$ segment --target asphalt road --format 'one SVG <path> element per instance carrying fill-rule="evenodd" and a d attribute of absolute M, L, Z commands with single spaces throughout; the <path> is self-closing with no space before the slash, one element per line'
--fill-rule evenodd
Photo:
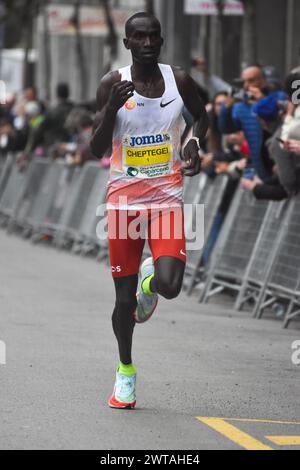
<path fill-rule="evenodd" d="M 7 449 L 197 449 L 238 449 L 254 446 L 278 449 L 300 448 L 300 424 L 294 423 L 300 421 L 299 383 L 300 367 L 291 362 L 292 342 L 300 339 L 300 327 L 294 322 L 288 330 L 282 330 L 279 322 L 271 319 L 253 320 L 247 313 L 234 311 L 216 304 L 200 305 L 195 298 L 187 298 L 183 292 L 178 299 L 171 301 L 161 300 L 155 314 L 148 323 L 136 326 L 134 340 L 134 361 L 138 370 L 137 389 L 137 408 L 132 411 L 111 410 L 106 403 L 112 391 L 117 360 L 117 349 L 111 326 L 111 315 L 114 293 L 113 285 L 108 268 L 104 264 L 41 245 L 35 246 L 17 236 L 0 231 L 1 262 L 0 267 L 0 339 L 6 343 L 6 365 L 0 365 L 0 449 Z M 275 444 L 269 436 L 287 436 L 294 436 L 293 448 L 290 441 L 285 441 L 285 445 Z M 203 417 L 223 418 L 227 420 L 204 420 Z"/>

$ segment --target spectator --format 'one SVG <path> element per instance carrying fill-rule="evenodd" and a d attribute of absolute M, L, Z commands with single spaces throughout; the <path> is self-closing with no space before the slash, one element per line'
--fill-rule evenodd
<path fill-rule="evenodd" d="M 73 103 L 69 101 L 69 88 L 67 84 L 63 83 L 59 83 L 56 90 L 58 103 L 47 111 L 43 120 L 32 135 L 26 147 L 25 153 L 27 157 L 32 153 L 37 146 L 42 144 L 44 148 L 48 148 L 55 143 L 66 142 L 69 140 L 69 135 L 64 125 L 69 114 L 73 107 Z"/>
<path fill-rule="evenodd" d="M 255 175 L 252 180 L 244 178 L 241 179 L 241 183 L 244 188 L 245 189 L 252 192 L 256 199 L 263 200 L 270 200 L 279 201 L 288 198 L 288 193 L 280 182 L 278 175 L 276 173 L 276 169 L 274 169 L 274 174 L 263 181 Z"/>
<path fill-rule="evenodd" d="M 65 126 L 70 136 L 70 141 L 57 143 L 50 149 L 50 154 L 52 158 L 65 158 L 68 163 L 81 166 L 88 160 L 98 160 L 91 154 L 89 142 L 92 135 L 93 121 L 91 114 L 82 108 L 78 107 L 72 109 L 66 121 Z"/>
<path fill-rule="evenodd" d="M 227 185 L 223 195 L 222 201 L 219 208 L 202 255 L 202 264 L 205 265 L 207 264 L 220 232 L 221 228 L 235 192 L 238 182 L 244 168 L 245 168 L 247 161 L 246 157 L 247 153 L 247 145 L 243 133 L 239 132 L 225 137 L 225 149 L 213 154 L 214 153 L 207 154 L 202 161 L 202 170 L 207 173 L 209 177 L 213 178 L 217 176 L 218 174 L 223 173 L 228 175 Z"/>
<path fill-rule="evenodd" d="M 14 94 L 8 93 L 7 92 L 5 103 L 1 104 L 0 105 L 0 127 L 2 122 L 13 124 L 14 119 L 14 115 L 13 108 L 15 104 L 16 98 Z"/>
<path fill-rule="evenodd" d="M 46 108 L 45 107 L 44 103 L 38 99 L 38 94 L 36 88 L 32 86 L 30 86 L 25 89 L 23 93 L 23 98 L 22 103 L 24 106 L 28 103 L 31 102 L 38 102 L 39 107 L 41 115 L 42 114 L 44 114 Z"/>
<path fill-rule="evenodd" d="M 263 69 L 264 76 L 266 80 L 268 89 L 271 91 L 280 91 L 283 89 L 283 85 L 280 79 L 280 77 L 278 71 L 274 66 L 270 65 L 268 66 L 264 66 Z"/>
<path fill-rule="evenodd" d="M 78 165 L 83 165 L 86 161 L 91 160 L 99 160 L 95 157 L 94 157 L 90 149 L 90 140 L 92 136 L 93 126 L 93 120 L 91 116 L 87 111 L 81 117 L 79 123 L 77 139 L 77 149 L 75 157 L 75 163 Z"/>
<path fill-rule="evenodd" d="M 300 80 L 300 66 L 291 72 L 287 77 L 285 86 L 289 99 L 286 108 L 287 111 L 284 117 L 282 125 L 277 130 L 271 140 L 270 145 L 270 151 L 278 170 L 278 176 L 280 183 L 284 188 L 288 195 L 291 196 L 298 193 L 300 188 L 300 160 L 297 154 L 297 148 L 299 148 L 297 144 L 300 140 L 300 105 L 294 105 L 292 101 L 292 96 L 295 90 L 292 86 L 295 80 Z"/>
<path fill-rule="evenodd" d="M 209 141 L 207 147 L 215 151 L 204 154 L 202 158 L 202 168 L 210 177 L 214 177 L 216 174 L 223 173 L 227 173 L 234 179 L 239 179 L 244 168 L 246 167 L 249 154 L 249 148 L 243 132 L 239 132 L 228 135 L 223 138 L 218 131 L 217 124 L 215 130 L 212 124 L 208 133 L 208 140 L 211 139 L 212 132 L 215 132 L 218 137 L 217 146 L 215 143 L 217 139 L 212 139 L 212 145 Z M 220 101 L 220 106 L 223 104 Z M 222 139 L 224 144 L 222 146 Z"/>
<path fill-rule="evenodd" d="M 264 97 L 269 95 L 275 99 L 285 98 L 285 94 L 278 92 L 269 92 L 262 68 L 259 66 L 250 66 L 242 72 L 243 90 L 239 93 L 226 99 L 226 103 L 221 110 L 219 118 L 219 123 L 220 129 L 223 133 L 228 134 L 239 130 L 243 130 L 249 145 L 251 162 L 254 168 L 261 179 L 266 178 L 271 175 L 271 169 L 272 165 L 267 153 L 262 154 L 262 150 L 264 142 L 269 136 L 264 129 L 253 109 L 254 105 Z"/>
<path fill-rule="evenodd" d="M 295 155 L 300 156 L 300 140 L 287 140 L 285 143 L 285 144 L 284 148 L 288 151 L 295 154 Z"/>
<path fill-rule="evenodd" d="M 13 109 L 13 105 L 15 104 L 15 98 L 12 94 L 7 101 L 1 116 L 0 127 L 0 147 L 1 153 L 5 155 L 8 151 L 23 151 L 25 147 L 28 138 L 29 128 L 24 105 L 20 104 Z"/>
<path fill-rule="evenodd" d="M 213 98 L 212 103 L 209 108 L 207 107 L 209 122 L 209 127 L 207 135 L 207 152 L 216 153 L 222 151 L 222 138 L 223 136 L 219 128 L 218 118 L 223 104 L 225 103 L 228 96 L 229 96 L 227 92 L 221 91 L 216 94 Z"/>

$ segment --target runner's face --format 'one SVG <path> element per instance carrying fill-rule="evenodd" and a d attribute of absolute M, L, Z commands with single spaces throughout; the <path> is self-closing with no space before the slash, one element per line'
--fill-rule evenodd
<path fill-rule="evenodd" d="M 132 56 L 134 60 L 142 64 L 157 63 L 163 41 L 161 34 L 159 23 L 149 18 L 136 18 L 132 24 L 130 34 L 128 38 L 124 39 L 124 44 L 127 49 L 131 50 Z"/>

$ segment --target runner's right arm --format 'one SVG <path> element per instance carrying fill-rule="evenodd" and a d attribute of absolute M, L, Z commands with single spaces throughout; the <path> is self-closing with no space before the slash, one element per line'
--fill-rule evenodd
<path fill-rule="evenodd" d="M 121 75 L 117 72 L 113 72 L 104 76 L 101 81 L 97 93 L 97 112 L 94 123 L 93 135 L 91 136 L 90 147 L 92 152 L 96 157 L 101 158 L 104 154 L 112 145 L 112 140 L 116 117 L 118 111 L 133 94 L 134 86 L 132 82 L 125 80 L 121 81 Z"/>

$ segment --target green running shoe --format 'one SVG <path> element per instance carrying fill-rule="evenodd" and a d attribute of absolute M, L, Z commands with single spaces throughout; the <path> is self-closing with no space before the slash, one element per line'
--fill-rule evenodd
<path fill-rule="evenodd" d="M 136 373 L 130 377 L 126 376 L 122 374 L 117 371 L 116 374 L 116 379 L 114 388 L 113 393 L 108 402 L 108 404 L 111 408 L 126 409 L 133 409 L 136 404 L 136 395 L 135 391 L 136 385 Z"/>
<path fill-rule="evenodd" d="M 137 297 L 137 307 L 134 313 L 134 317 L 137 323 L 141 323 L 145 322 L 150 319 L 157 305 L 158 301 L 158 293 L 148 294 L 144 293 L 142 286 L 143 281 L 148 277 L 154 274 L 154 265 L 152 257 L 148 257 L 142 264 L 140 270 L 140 276 L 138 290 L 136 295 Z"/>

